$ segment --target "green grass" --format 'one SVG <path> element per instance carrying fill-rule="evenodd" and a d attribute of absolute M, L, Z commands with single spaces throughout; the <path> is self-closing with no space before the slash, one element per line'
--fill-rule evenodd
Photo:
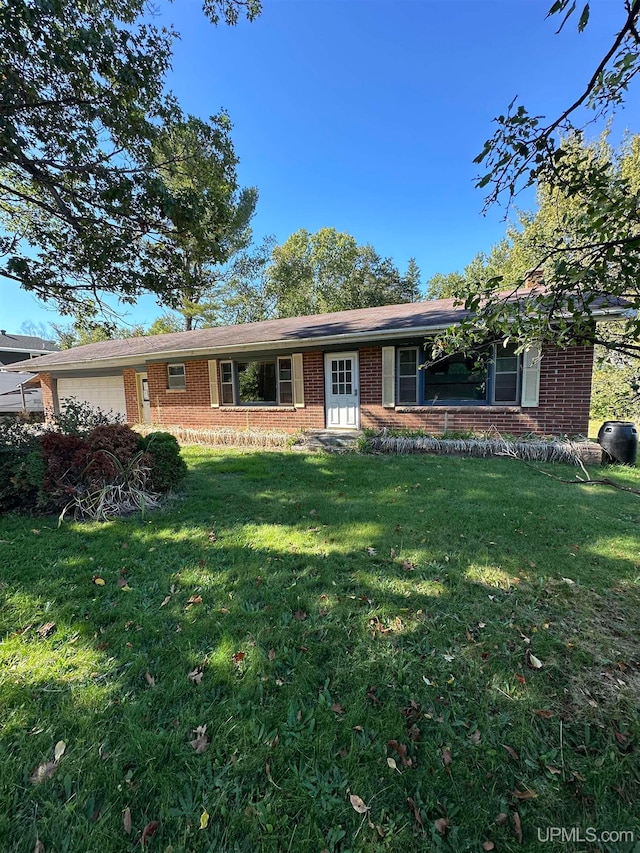
<path fill-rule="evenodd" d="M 490 839 L 498 851 L 542 849 L 536 831 L 558 826 L 638 831 L 640 669 L 637 644 L 640 609 L 639 497 L 600 487 L 562 485 L 512 460 L 216 452 L 193 448 L 185 452 L 191 469 L 183 496 L 148 517 L 105 524 L 65 524 L 58 530 L 54 518 L 3 518 L 0 527 L 0 850 L 33 852 L 37 837 L 48 851 L 132 851 L 149 821 L 160 821 L 148 850 L 196 851 L 477 851 Z M 67 746 L 50 779 L 34 785 L 29 777 L 62 740 Z M 199 725 L 206 725 L 210 744 L 200 755 L 189 745 Z M 640 488 L 640 471 L 618 468 L 612 477 Z M 370 805 L 370 822 L 351 807 L 349 793 Z M 405 766 L 390 740 L 406 746 L 411 766 Z M 576 469 L 546 466 L 547 471 L 574 478 Z M 527 650 L 544 663 L 538 671 L 527 664 Z M 204 666 L 201 684 L 187 678 L 196 666 Z M 434 824 L 445 816 L 451 825 L 443 837 Z M 131 811 L 132 835 L 123 830 L 123 812 Z M 51 636 L 40 637 L 38 627 L 55 621 Z M 603 844 L 595 849 L 623 851 L 633 846 Z M 522 822 L 523 844 L 517 842 L 516 812 Z M 535 792 L 533 799 L 518 799 L 513 792 Z M 504 826 L 494 822 L 500 812 L 509 815 Z M 205 809 L 210 823 L 199 829 Z"/>

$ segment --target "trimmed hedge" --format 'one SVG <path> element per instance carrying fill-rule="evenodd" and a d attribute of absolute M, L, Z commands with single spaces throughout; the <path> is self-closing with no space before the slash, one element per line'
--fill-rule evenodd
<path fill-rule="evenodd" d="M 172 434 L 165 432 L 154 432 L 138 438 L 138 448 L 149 455 L 151 464 L 151 484 L 154 490 L 161 492 L 168 492 L 174 490 L 185 478 L 187 471 L 187 466 L 180 454 L 180 448 L 176 438 Z"/>

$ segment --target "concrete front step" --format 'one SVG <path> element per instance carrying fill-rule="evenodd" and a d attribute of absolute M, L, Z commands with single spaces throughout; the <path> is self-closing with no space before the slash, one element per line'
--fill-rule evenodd
<path fill-rule="evenodd" d="M 345 452 L 355 449 L 357 446 L 358 438 L 363 434 L 358 430 L 342 430 L 338 431 L 328 430 L 309 430 L 304 433 L 301 441 L 293 446 L 292 450 L 306 451 Z"/>

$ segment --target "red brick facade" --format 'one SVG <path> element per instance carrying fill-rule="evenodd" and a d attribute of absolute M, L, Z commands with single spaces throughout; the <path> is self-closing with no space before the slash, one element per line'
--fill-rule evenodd
<path fill-rule="evenodd" d="M 587 435 L 588 431 L 591 388 L 594 352 L 593 347 L 575 347 L 565 350 L 546 348 L 540 364 L 540 382 L 539 403 L 538 407 L 498 406 L 440 405 L 436 406 L 383 408 L 381 404 L 382 390 L 382 359 L 381 348 L 360 349 L 361 397 L 361 426 L 372 428 L 399 428 L 413 430 L 421 429 L 438 434 L 447 430 L 460 431 L 472 430 L 483 432 L 495 427 L 499 432 L 517 435 L 530 432 L 547 435 Z"/>
<path fill-rule="evenodd" d="M 49 373 L 40 373 L 39 377 L 41 385 L 42 397 L 44 411 L 46 416 L 54 412 L 55 406 L 55 381 Z"/>
<path fill-rule="evenodd" d="M 291 406 L 268 407 L 234 406 L 212 406 L 209 382 L 209 367 L 207 361 L 185 362 L 186 390 L 167 390 L 167 363 L 148 364 L 147 369 L 152 423 L 160 425 L 175 425 L 189 428 L 226 427 L 237 429 L 282 429 L 293 432 L 299 429 L 324 428 L 324 399 L 323 356 L 321 352 L 304 353 L 304 407 L 298 408 Z M 218 377 L 218 400 L 222 396 Z"/>
<path fill-rule="evenodd" d="M 593 347 L 576 347 L 563 351 L 552 348 L 546 349 L 540 364 L 539 403 L 538 407 L 470 405 L 399 406 L 388 408 L 382 406 L 382 350 L 380 346 L 366 346 L 359 349 L 361 427 L 419 429 L 437 434 L 446 431 L 486 431 L 494 427 L 502 433 L 519 434 L 530 432 L 541 434 L 587 434 L 593 363 Z M 168 390 L 167 385 L 167 363 L 149 363 L 146 367 L 148 381 L 152 424 L 201 428 L 229 427 L 236 429 L 282 429 L 293 432 L 299 429 L 325 428 L 324 393 L 324 352 L 314 351 L 303 354 L 304 405 L 297 408 L 293 406 L 212 406 L 209 379 L 209 364 L 207 360 L 185 361 L 186 388 Z M 131 423 L 141 420 L 139 389 L 135 370 L 126 368 L 123 373 L 127 418 Z M 53 409 L 55 380 L 47 373 L 40 374 L 45 408 Z M 218 373 L 218 401 L 222 397 Z"/>
<path fill-rule="evenodd" d="M 123 379 L 125 396 L 127 420 L 130 423 L 138 422 L 141 418 L 141 414 L 138 397 L 138 389 L 135 369 L 123 369 Z"/>

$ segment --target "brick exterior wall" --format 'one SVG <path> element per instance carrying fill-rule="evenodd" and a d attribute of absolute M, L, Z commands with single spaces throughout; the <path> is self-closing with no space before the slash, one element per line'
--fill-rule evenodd
<path fill-rule="evenodd" d="M 304 408 L 245 406 L 230 407 L 226 406 L 211 407 L 208 361 L 197 361 L 185 362 L 186 390 L 167 390 L 167 363 L 147 364 L 147 371 L 151 409 L 151 419 L 154 424 L 201 428 L 229 427 L 236 429 L 281 429 L 292 432 L 302 429 L 324 428 L 324 398 L 323 353 L 313 352 L 303 355 L 304 385 Z M 218 395 L 221 400 L 221 390 L 218 386 Z M 138 417 L 136 404 L 136 421 Z"/>
<path fill-rule="evenodd" d="M 136 375 L 135 369 L 123 369 L 123 380 L 125 397 L 127 420 L 130 423 L 137 423 L 140 419 L 140 414 L 138 402 L 138 393 Z"/>
<path fill-rule="evenodd" d="M 523 408 L 516 406 L 469 406 L 465 405 L 382 408 L 382 350 L 378 345 L 359 349 L 361 427 L 419 429 L 435 433 L 447 430 L 464 431 L 468 430 L 485 431 L 494 428 L 503 433 L 518 434 L 530 432 L 550 435 L 565 434 L 587 434 L 593 363 L 593 347 L 575 347 L 564 351 L 553 348 L 545 349 L 540 366 L 540 391 L 538 408 Z M 207 360 L 185 362 L 186 390 L 167 390 L 167 363 L 147 364 L 152 423 L 156 424 L 200 428 L 228 427 L 238 429 L 282 429 L 293 432 L 299 429 L 324 429 L 324 353 L 318 352 L 303 353 L 305 404 L 303 408 L 246 406 L 211 406 Z M 128 421 L 135 422 L 139 419 L 138 398 L 135 370 L 125 369 L 123 374 Z M 41 374 L 44 407 L 53 408 L 53 381 L 49 374 Z"/>
<path fill-rule="evenodd" d="M 45 415 L 46 418 L 55 412 L 55 379 L 53 379 L 49 373 L 40 373 L 39 375 L 42 394 L 42 398 Z"/>
<path fill-rule="evenodd" d="M 361 426 L 371 428 L 399 428 L 440 433 L 446 430 L 464 431 L 468 430 L 485 431 L 495 427 L 499 432 L 517 435 L 530 432 L 547 435 L 567 434 L 571 435 L 588 434 L 590 400 L 594 353 L 593 346 L 566 349 L 545 348 L 540 365 L 540 391 L 538 407 L 502 406 L 438 406 L 383 408 L 381 404 L 382 390 L 382 353 L 380 348 L 360 349 L 361 397 Z"/>

